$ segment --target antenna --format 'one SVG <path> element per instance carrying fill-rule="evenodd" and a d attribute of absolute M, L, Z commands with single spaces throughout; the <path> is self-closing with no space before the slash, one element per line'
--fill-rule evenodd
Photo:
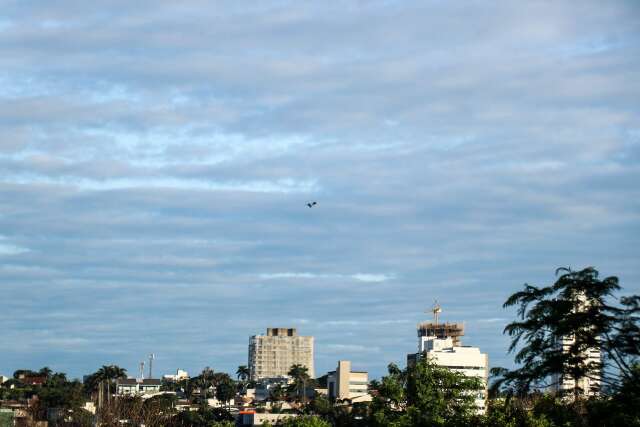
<path fill-rule="evenodd" d="M 143 380 L 144 378 L 144 368 L 145 362 L 143 361 L 141 361 L 139 365 L 140 380 Z"/>
<path fill-rule="evenodd" d="M 155 356 L 152 352 L 149 356 L 149 373 L 148 378 L 151 379 L 152 377 L 152 371 L 153 361 L 155 358 Z"/>

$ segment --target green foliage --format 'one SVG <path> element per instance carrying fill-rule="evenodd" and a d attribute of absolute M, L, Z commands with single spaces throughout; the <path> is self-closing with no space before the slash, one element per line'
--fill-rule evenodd
<path fill-rule="evenodd" d="M 497 399 L 490 402 L 487 414 L 478 420 L 478 425 L 484 427 L 553 427 L 562 425 L 553 423 L 543 414 L 535 414 L 533 411 L 526 409 L 527 403 L 520 400 L 514 399 Z"/>
<path fill-rule="evenodd" d="M 178 426 L 209 427 L 221 427 L 232 426 L 235 418 L 228 411 L 221 408 L 206 408 L 202 407 L 197 411 L 185 411 L 179 412 L 175 418 L 174 424 Z"/>
<path fill-rule="evenodd" d="M 393 364 L 389 365 L 388 369 L 389 375 L 382 378 L 380 382 L 376 384 L 378 392 L 371 405 L 370 425 L 377 426 L 429 426 L 466 425 L 475 415 L 475 399 L 478 393 L 482 393 L 482 385 L 479 379 L 466 377 L 459 373 L 438 366 L 423 358 L 414 366 L 403 371 Z"/>
<path fill-rule="evenodd" d="M 296 390 L 296 395 L 299 399 L 303 399 L 306 387 L 310 381 L 310 378 L 308 374 L 308 368 L 299 364 L 295 364 L 291 366 L 287 374 L 293 379 L 292 390 Z"/>
<path fill-rule="evenodd" d="M 229 376 L 225 374 L 225 376 L 221 376 L 216 379 L 216 383 L 215 387 L 216 393 L 216 398 L 223 402 L 227 402 L 234 398 L 236 393 L 236 388 L 235 383 Z"/>
<path fill-rule="evenodd" d="M 636 296 L 617 299 L 613 294 L 620 289 L 617 277 L 599 278 L 598 271 L 591 267 L 578 271 L 559 269 L 561 274 L 553 285 L 541 288 L 525 284 L 523 291 L 517 292 L 506 300 L 504 307 L 517 306 L 520 320 L 510 323 L 504 331 L 513 338 L 509 350 L 515 353 L 515 361 L 522 366 L 514 371 L 504 371 L 495 384 L 495 389 L 505 385 L 511 386 L 511 392 L 525 394 L 533 389 L 546 387 L 553 378 L 565 376 L 575 379 L 596 375 L 603 370 L 602 381 L 611 387 L 618 387 L 621 377 L 638 382 L 640 378 L 630 367 L 640 354 L 640 331 L 638 324 L 640 297 Z M 602 363 L 589 362 L 587 354 L 589 348 L 601 348 L 606 356 Z M 557 344 L 560 337 L 574 337 L 573 342 L 563 348 Z M 575 396 L 581 392 L 576 380 Z"/>
<path fill-rule="evenodd" d="M 331 427 L 331 424 L 324 420 L 316 416 L 301 416 L 295 417 L 288 418 L 282 422 L 282 426 L 287 427 Z"/>
<path fill-rule="evenodd" d="M 245 365 L 240 365 L 237 370 L 236 373 L 238 379 L 242 381 L 246 381 L 249 378 L 250 372 L 249 368 Z"/>

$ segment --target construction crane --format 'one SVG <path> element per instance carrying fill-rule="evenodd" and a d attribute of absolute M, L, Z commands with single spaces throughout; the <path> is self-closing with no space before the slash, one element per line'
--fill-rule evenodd
<path fill-rule="evenodd" d="M 442 309 L 437 300 L 435 300 L 430 312 L 433 314 L 434 320 L 434 325 L 437 327 L 439 323 L 439 315 L 442 311 Z M 426 311 L 427 314 L 429 311 Z"/>

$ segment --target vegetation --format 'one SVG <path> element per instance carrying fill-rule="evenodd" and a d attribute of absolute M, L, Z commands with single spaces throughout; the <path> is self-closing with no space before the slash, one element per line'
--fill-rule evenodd
<path fill-rule="evenodd" d="M 270 390 L 271 412 L 294 412 L 297 416 L 282 421 L 277 425 L 309 427 L 409 427 L 468 426 L 491 427 L 595 427 L 640 426 L 640 296 L 617 297 L 620 287 L 616 277 L 600 278 L 595 268 L 580 270 L 559 269 L 555 283 L 541 287 L 527 285 L 507 299 L 504 306 L 517 308 L 517 320 L 506 326 L 505 331 L 512 339 L 510 350 L 514 353 L 517 367 L 511 370 L 496 368 L 492 370 L 493 382 L 485 414 L 479 412 L 475 400 L 486 392 L 481 381 L 435 365 L 425 357 L 405 369 L 390 363 L 387 375 L 370 383 L 371 403 L 333 402 L 320 395 L 307 397 L 309 388 L 320 383 L 326 385 L 326 378 L 311 379 L 305 366 L 293 365 L 289 371 L 293 381 L 289 388 L 279 384 Z M 49 426 L 170 426 L 229 427 L 234 425 L 234 417 L 229 409 L 229 402 L 246 389 L 249 372 L 246 366 L 239 366 L 236 372 L 237 382 L 229 375 L 207 367 L 196 377 L 176 382 L 165 381 L 161 389 L 170 393 L 147 398 L 114 396 L 116 379 L 126 377 L 126 370 L 114 365 L 105 365 L 89 376 L 83 384 L 47 367 L 35 371 L 22 369 L 14 372 L 13 378 L 0 385 L 0 400 L 24 402 L 34 420 L 49 420 Z M 602 387 L 590 394 L 580 388 L 578 378 L 595 377 L 602 373 Z M 576 385 L 567 395 L 552 393 L 550 387 L 562 377 L 573 379 Z M 602 362 L 597 363 L 585 357 L 586 350 L 598 347 L 603 354 Z M 94 416 L 83 408 L 87 401 L 101 402 Z M 214 396 L 227 407 L 210 408 L 205 400 Z M 6 413 L 0 413 L 0 426 L 13 422 Z M 192 405 L 192 411 L 177 410 L 178 401 Z M 561 350 L 558 344 L 563 337 L 573 337 Z"/>

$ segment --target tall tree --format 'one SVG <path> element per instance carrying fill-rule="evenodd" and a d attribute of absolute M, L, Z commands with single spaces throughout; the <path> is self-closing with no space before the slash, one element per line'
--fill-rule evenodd
<path fill-rule="evenodd" d="M 304 395 L 306 392 L 305 388 L 307 382 L 310 378 L 308 374 L 308 369 L 305 365 L 295 364 L 291 366 L 287 374 L 293 379 L 298 398 L 302 396 L 301 400 L 304 401 Z"/>
<path fill-rule="evenodd" d="M 506 326 L 504 332 L 513 338 L 508 351 L 515 352 L 515 361 L 521 366 L 514 370 L 493 370 L 501 376 L 494 384 L 494 388 L 507 384 L 520 393 L 526 393 L 533 389 L 547 387 L 563 377 L 573 378 L 575 386 L 573 391 L 576 398 L 580 393 L 578 379 L 584 377 L 597 379 L 611 387 L 618 387 L 622 380 L 638 383 L 640 379 L 634 366 L 640 354 L 640 331 L 638 324 L 640 313 L 640 296 L 616 298 L 615 294 L 620 288 L 617 276 L 600 279 L 596 268 L 590 267 L 576 272 L 566 268 L 557 269 L 558 278 L 554 284 L 542 288 L 526 284 L 523 290 L 510 295 L 503 307 L 517 306 L 519 319 Z M 601 363 L 590 361 L 588 351 L 596 348 L 601 350 L 604 356 Z"/>

